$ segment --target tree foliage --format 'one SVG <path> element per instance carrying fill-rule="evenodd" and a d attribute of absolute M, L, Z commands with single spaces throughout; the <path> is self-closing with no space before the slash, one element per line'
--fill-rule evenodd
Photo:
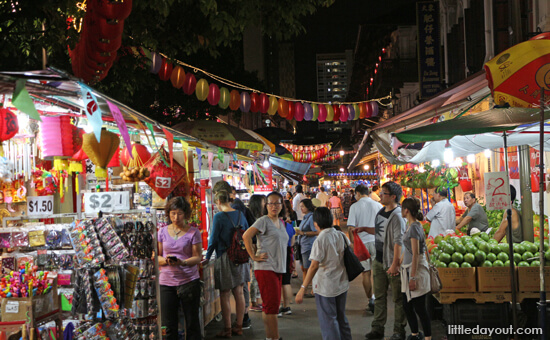
<path fill-rule="evenodd" d="M 335 0 L 165 0 L 146 1 L 133 0 L 133 9 L 125 24 L 122 46 L 139 46 L 164 53 L 168 56 L 191 63 L 214 73 L 218 71 L 227 78 L 235 81 L 250 80 L 253 76 L 243 71 L 242 56 L 238 53 L 245 29 L 252 26 L 259 27 L 265 36 L 276 41 L 288 40 L 305 31 L 300 21 L 304 16 L 313 14 L 318 7 L 331 5 Z M 68 47 L 74 47 L 80 35 L 74 26 L 86 14 L 76 6 L 87 1 L 69 0 L 0 0 L 0 63 L 2 70 L 29 70 L 42 68 L 42 51 L 46 50 L 49 65 L 71 72 Z M 117 60 L 104 80 L 94 86 L 111 96 L 139 110 L 152 110 L 160 102 L 161 112 L 166 107 L 178 107 L 192 102 L 181 99 L 182 91 L 176 91 L 149 73 L 145 58 L 132 55 L 125 49 L 121 49 Z"/>

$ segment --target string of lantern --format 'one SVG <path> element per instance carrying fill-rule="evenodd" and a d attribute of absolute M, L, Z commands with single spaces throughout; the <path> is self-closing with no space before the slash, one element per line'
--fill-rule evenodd
<path fill-rule="evenodd" d="M 224 78 L 165 55 L 142 48 L 133 48 L 134 53 L 140 53 L 151 61 L 149 72 L 157 74 L 162 81 L 170 81 L 175 88 L 182 89 L 185 94 L 190 95 L 195 94 L 198 100 L 203 101 L 207 100 L 210 105 L 234 111 L 239 110 L 245 113 L 250 112 L 255 113 L 259 112 L 271 115 L 277 114 L 288 120 L 330 122 L 343 122 L 374 117 L 379 114 L 379 105 L 388 106 L 381 101 L 391 99 L 391 95 L 367 101 L 353 102 L 339 102 L 329 103 L 308 101 L 272 94 L 268 94 Z M 199 72 L 217 82 L 226 86 L 219 87 L 215 82 L 209 83 L 205 78 L 197 79 L 194 75 Z M 192 70 L 192 72 L 185 73 L 184 67 Z M 228 87 L 234 88 L 231 92 Z"/>
<path fill-rule="evenodd" d="M 295 161 L 304 163 L 308 163 L 313 162 L 321 158 L 325 157 L 332 148 L 332 144 L 328 143 L 329 144 L 306 145 L 302 146 L 292 144 L 284 143 L 279 144 L 291 152 L 293 156 Z"/>
<path fill-rule="evenodd" d="M 340 172 L 338 173 L 327 173 L 327 176 L 332 177 L 376 177 L 379 175 L 375 172 L 362 172 L 346 173 Z"/>

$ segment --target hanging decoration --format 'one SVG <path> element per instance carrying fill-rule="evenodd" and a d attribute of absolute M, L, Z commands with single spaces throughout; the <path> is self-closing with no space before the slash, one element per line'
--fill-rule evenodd
<path fill-rule="evenodd" d="M 295 161 L 303 163 L 308 163 L 313 162 L 323 157 L 328 154 L 332 147 L 331 143 L 327 144 L 310 145 L 302 146 L 297 146 L 299 145 L 281 143 L 280 145 L 290 151 Z"/>
<path fill-rule="evenodd" d="M 74 75 L 82 79 L 87 83 L 94 83 L 103 80 L 107 75 L 111 67 L 117 56 L 117 52 L 121 45 L 124 26 L 124 20 L 129 16 L 132 9 L 132 0 L 116 1 L 90 0 L 87 4 L 79 40 L 74 49 L 69 51 L 73 71 Z"/>
<path fill-rule="evenodd" d="M 112 158 L 120 144 L 120 139 L 117 134 L 105 130 L 101 130 L 101 142 L 98 142 L 93 133 L 88 133 L 83 135 L 83 143 L 82 148 L 96 167 L 95 174 L 97 178 L 106 178 L 107 174 L 106 168 L 109 162 Z"/>
<path fill-rule="evenodd" d="M 144 164 L 151 158 L 151 154 L 147 149 L 147 147 L 138 142 L 131 145 L 131 155 L 127 148 L 121 151 L 121 161 L 124 166 L 129 167 L 140 166 Z"/>
<path fill-rule="evenodd" d="M 73 137 L 75 129 L 74 125 L 71 124 L 70 117 L 66 116 L 59 116 L 55 117 L 44 117 L 40 126 L 40 146 L 42 153 L 42 157 L 65 157 L 63 156 L 69 157 L 74 154 Z"/>
<path fill-rule="evenodd" d="M 221 109 L 240 110 L 245 113 L 249 112 L 273 115 L 277 113 L 288 120 L 330 122 L 338 123 L 367 118 L 378 114 L 378 105 L 388 106 L 381 101 L 391 100 L 391 95 L 367 101 L 338 103 L 326 103 L 310 102 L 298 99 L 284 97 L 259 91 L 226 79 L 175 59 L 171 59 L 164 55 L 139 48 L 133 48 L 134 52 L 141 50 L 141 54 L 151 60 L 150 72 L 158 75 L 161 80 L 166 81 L 170 79 L 175 88 L 182 88 L 185 94 L 190 95 L 194 93 L 198 100 L 203 101 L 208 99 L 208 103 L 213 106 L 218 105 Z M 218 85 L 203 78 L 197 80 L 194 74 L 199 72 L 219 83 Z M 225 87 L 219 87 L 221 84 L 236 88 L 230 91 Z M 194 71 L 185 73 L 183 66 Z M 371 113 L 367 117 L 365 113 L 367 106 Z"/>
<path fill-rule="evenodd" d="M 0 153 L 3 154 L 2 143 L 12 138 L 18 133 L 19 129 L 18 123 L 17 116 L 9 110 L 5 108 L 0 108 Z"/>

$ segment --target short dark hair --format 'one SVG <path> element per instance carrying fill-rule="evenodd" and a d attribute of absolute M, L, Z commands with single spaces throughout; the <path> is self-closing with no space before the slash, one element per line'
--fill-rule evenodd
<path fill-rule="evenodd" d="M 367 186 L 363 185 L 359 185 L 355 188 L 355 192 L 360 194 L 360 195 L 364 196 L 369 194 L 369 190 Z"/>
<path fill-rule="evenodd" d="M 298 184 L 296 187 L 296 193 L 303 193 L 303 189 L 302 185 Z"/>
<path fill-rule="evenodd" d="M 325 192 L 325 189 L 322 185 L 320 188 L 320 191 Z"/>
<path fill-rule="evenodd" d="M 227 192 L 230 193 L 232 192 L 232 188 L 229 183 L 223 180 L 221 180 L 215 184 L 212 191 L 213 191 L 213 194 L 215 194 L 220 191 L 222 191 L 222 190 Z"/>
<path fill-rule="evenodd" d="M 376 191 L 379 190 L 379 186 L 378 185 L 374 185 L 372 188 L 372 191 Z"/>
<path fill-rule="evenodd" d="M 264 208 L 264 214 L 262 215 L 266 215 L 268 214 L 267 207 L 267 202 L 269 198 L 270 197 L 275 195 L 276 196 L 279 198 L 282 206 L 282 208 L 279 214 L 279 217 L 283 217 L 286 216 L 286 209 L 284 204 L 284 200 L 283 196 L 279 192 L 273 191 L 266 196 L 266 204 Z"/>
<path fill-rule="evenodd" d="M 313 221 L 318 225 L 320 229 L 327 229 L 332 227 L 333 219 L 330 209 L 329 209 L 325 207 L 318 207 L 313 213 Z"/>
<path fill-rule="evenodd" d="M 513 187 L 515 186 L 510 185 L 510 193 L 511 201 L 513 204 L 516 198 L 517 193 L 515 188 Z"/>
<path fill-rule="evenodd" d="M 313 212 L 315 209 L 315 207 L 311 199 L 302 199 L 300 203 L 304 204 L 305 207 L 311 212 Z"/>
<path fill-rule="evenodd" d="M 167 201 L 166 205 L 165 206 L 165 215 L 169 215 L 171 211 L 178 210 L 182 210 L 186 219 L 188 219 L 191 215 L 192 210 L 191 206 L 187 200 L 183 197 L 179 196 L 180 197 L 175 197 Z"/>
<path fill-rule="evenodd" d="M 472 192 L 467 192 L 463 194 L 465 195 L 469 195 L 470 197 L 470 198 L 474 199 L 476 198 L 474 193 Z"/>
<path fill-rule="evenodd" d="M 220 201 L 218 202 L 222 204 L 231 202 L 230 201 L 230 196 L 229 192 L 224 190 L 221 190 L 217 192 L 216 191 L 214 200 L 215 202 Z"/>
<path fill-rule="evenodd" d="M 400 185 L 395 182 L 391 181 L 390 181 L 383 184 L 382 187 L 388 191 L 390 195 L 395 195 L 396 197 L 394 202 L 399 203 L 401 199 L 402 195 L 402 189 Z"/>
<path fill-rule="evenodd" d="M 232 191 L 237 191 L 235 187 L 233 186 L 231 186 Z"/>
<path fill-rule="evenodd" d="M 332 191 L 332 195 L 335 196 L 339 195 L 338 194 L 337 191 Z"/>
<path fill-rule="evenodd" d="M 448 197 L 448 192 L 446 188 L 437 188 L 435 191 L 435 192 L 444 197 Z"/>

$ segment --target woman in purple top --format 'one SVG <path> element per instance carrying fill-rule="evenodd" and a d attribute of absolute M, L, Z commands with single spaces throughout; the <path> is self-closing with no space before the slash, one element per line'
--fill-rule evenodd
<path fill-rule="evenodd" d="M 165 214 L 170 217 L 171 224 L 161 229 L 158 234 L 158 244 L 159 254 L 163 255 L 158 257 L 160 268 L 160 281 L 162 325 L 166 327 L 166 340 L 178 340 L 178 309 L 181 304 L 185 318 L 186 334 L 186 339 L 202 339 L 199 315 L 200 301 L 200 285 L 198 265 L 202 260 L 202 244 L 200 232 L 197 228 L 191 227 L 187 222 L 192 212 L 190 204 L 182 197 L 175 197 L 168 201 L 165 208 Z"/>

